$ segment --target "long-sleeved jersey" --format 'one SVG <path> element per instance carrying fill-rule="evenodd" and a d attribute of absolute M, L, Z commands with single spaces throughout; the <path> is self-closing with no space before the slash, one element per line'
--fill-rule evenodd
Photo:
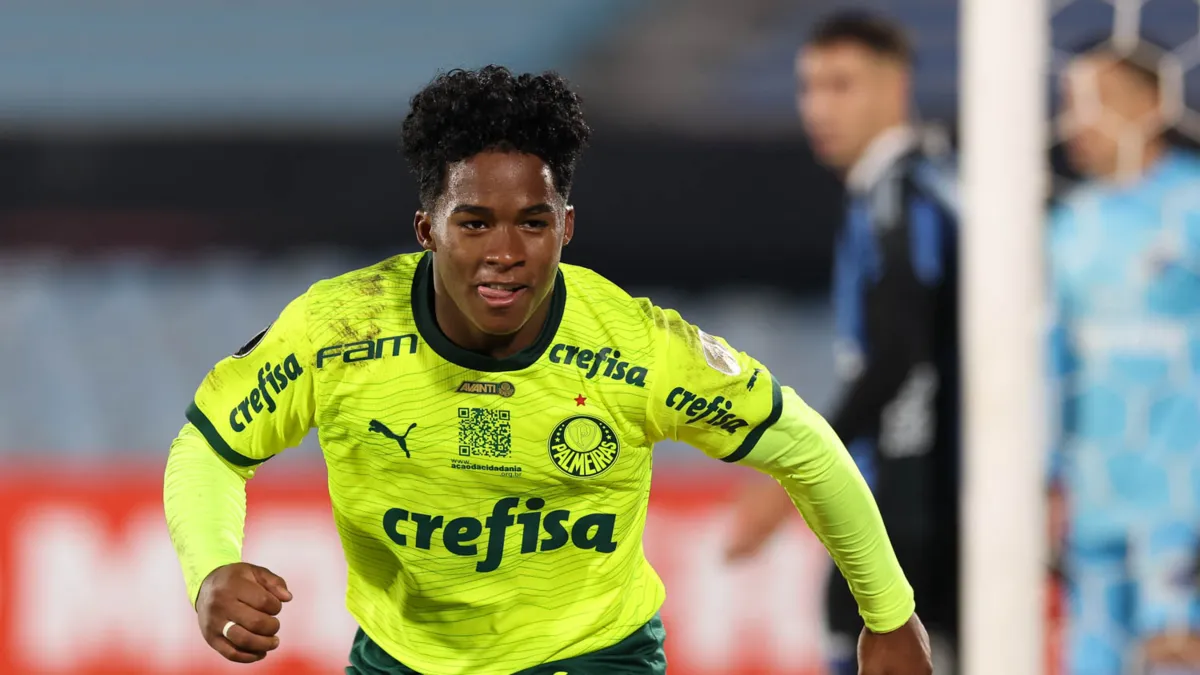
<path fill-rule="evenodd" d="M 512 356 L 498 360 L 459 348 L 440 331 L 433 312 L 433 254 L 403 255 L 316 285 L 288 306 L 264 333 L 214 367 L 199 388 L 168 462 L 164 497 L 168 521 L 192 598 L 213 568 L 239 560 L 246 482 L 258 467 L 317 428 L 328 471 L 331 500 L 349 568 L 347 606 L 367 636 L 407 667 L 433 675 L 506 673 L 611 647 L 651 619 L 664 601 L 664 588 L 642 550 L 654 443 L 667 438 L 685 441 L 717 459 L 751 465 L 779 479 L 847 577 L 869 626 L 882 632 L 900 627 L 914 611 L 913 593 L 896 560 L 866 484 L 831 428 L 761 363 L 683 320 L 677 313 L 631 297 L 591 270 L 560 265 L 547 322 L 532 346 Z"/>

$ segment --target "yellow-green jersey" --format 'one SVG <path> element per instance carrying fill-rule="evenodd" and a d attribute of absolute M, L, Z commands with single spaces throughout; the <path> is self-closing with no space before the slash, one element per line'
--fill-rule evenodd
<path fill-rule="evenodd" d="M 199 459 L 174 461 L 203 438 L 209 466 L 248 479 L 256 466 L 299 441 L 315 426 L 325 459 L 334 514 L 348 563 L 347 608 L 372 640 L 411 669 L 432 675 L 508 673 L 612 646 L 652 619 L 664 601 L 664 587 L 642 552 L 654 443 L 667 438 L 683 440 L 721 461 L 748 463 L 779 478 L 847 575 L 871 627 L 887 631 L 905 622 L 913 611 L 912 595 L 886 540 L 876 509 L 846 452 L 823 420 L 757 361 L 645 299 L 635 299 L 591 270 L 561 264 L 545 326 L 530 347 L 507 358 L 492 358 L 458 348 L 439 329 L 433 313 L 432 254 L 405 255 L 314 285 L 247 346 L 215 366 L 199 388 L 167 469 L 167 513 L 193 601 L 202 580 L 214 567 L 240 559 L 241 502 L 228 499 L 237 533 L 200 532 L 188 501 L 185 473 L 200 474 Z"/>

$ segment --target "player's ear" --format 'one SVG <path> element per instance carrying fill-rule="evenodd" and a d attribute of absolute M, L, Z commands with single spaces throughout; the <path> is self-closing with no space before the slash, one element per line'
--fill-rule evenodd
<path fill-rule="evenodd" d="M 565 246 L 569 244 L 574 235 L 575 215 L 575 210 L 573 206 L 567 205 L 565 209 L 563 246 Z"/>
<path fill-rule="evenodd" d="M 436 252 L 436 244 L 432 235 L 433 225 L 432 219 L 430 213 L 419 209 L 415 214 L 414 219 L 414 229 L 418 242 L 424 250 Z"/>

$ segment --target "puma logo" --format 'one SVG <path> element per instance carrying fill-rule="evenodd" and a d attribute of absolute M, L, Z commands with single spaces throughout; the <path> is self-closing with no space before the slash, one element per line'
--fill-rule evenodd
<path fill-rule="evenodd" d="M 761 371 L 762 370 L 756 367 L 753 371 L 752 375 L 747 384 L 747 389 L 748 391 L 753 389 L 756 383 L 758 376 Z"/>
<path fill-rule="evenodd" d="M 399 446 L 405 454 L 406 458 L 412 458 L 406 442 L 407 437 L 413 428 L 417 427 L 417 423 L 411 423 L 403 435 L 398 435 L 382 422 L 372 419 L 369 424 L 369 431 L 380 434 L 397 442 Z"/>

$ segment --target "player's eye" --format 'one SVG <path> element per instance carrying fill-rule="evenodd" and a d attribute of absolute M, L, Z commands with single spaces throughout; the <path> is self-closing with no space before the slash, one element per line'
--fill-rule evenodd
<path fill-rule="evenodd" d="M 534 219 L 525 221 L 524 226 L 537 229 L 541 229 L 549 227 L 549 223 L 545 220 Z"/>
<path fill-rule="evenodd" d="M 468 230 L 481 230 L 487 227 L 487 225 L 484 221 L 478 220 L 468 221 L 460 222 L 459 226 Z"/>

